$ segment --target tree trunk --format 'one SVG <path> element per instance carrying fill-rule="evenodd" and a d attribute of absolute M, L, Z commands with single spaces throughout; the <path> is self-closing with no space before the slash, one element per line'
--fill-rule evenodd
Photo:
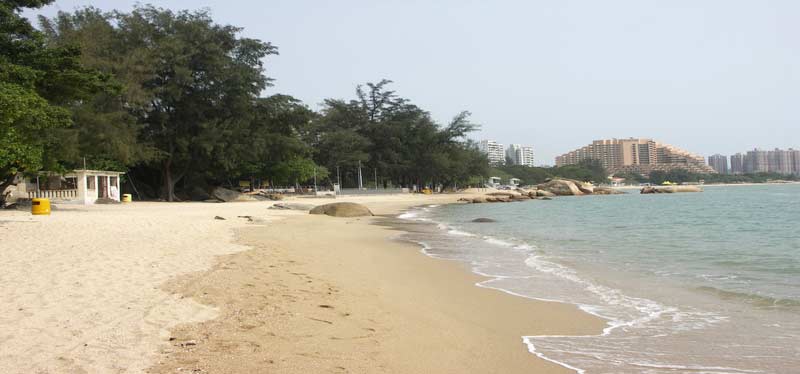
<path fill-rule="evenodd" d="M 165 161 L 164 168 L 164 187 L 165 199 L 170 202 L 173 202 L 175 199 L 174 191 L 174 187 L 177 181 L 173 181 L 172 174 L 172 161 L 170 157 Z"/>

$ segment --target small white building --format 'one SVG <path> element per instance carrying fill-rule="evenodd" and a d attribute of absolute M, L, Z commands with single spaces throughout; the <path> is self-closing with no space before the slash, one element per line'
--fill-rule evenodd
<path fill-rule="evenodd" d="M 28 198 L 48 198 L 52 200 L 71 201 L 87 205 L 94 204 L 98 199 L 103 198 L 120 201 L 120 176 L 125 173 L 113 171 L 87 170 L 76 170 L 63 175 L 40 177 L 18 185 L 17 192 L 20 196 L 26 194 Z"/>

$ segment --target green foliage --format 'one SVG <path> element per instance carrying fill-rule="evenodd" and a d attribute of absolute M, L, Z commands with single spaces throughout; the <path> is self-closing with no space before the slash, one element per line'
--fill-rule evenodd
<path fill-rule="evenodd" d="M 225 184 L 237 179 L 260 179 L 279 184 L 307 183 L 315 176 L 320 184 L 330 182 L 330 171 L 342 169 L 352 182 L 357 165 L 378 176 L 383 185 L 421 186 L 437 184 L 448 186 L 478 183 L 489 174 L 487 159 L 466 136 L 479 127 L 469 121 L 470 112 L 461 112 L 445 125 L 436 124 L 430 114 L 389 89 L 390 80 L 358 86 L 354 100 L 327 99 L 319 114 L 287 95 L 259 96 L 272 80 L 265 75 L 263 59 L 278 52 L 272 44 L 239 36 L 240 28 L 216 24 L 205 11 L 171 11 L 151 6 L 136 6 L 130 13 L 101 11 L 90 7 L 40 20 L 41 33 L 16 16 L 21 6 L 42 5 L 49 1 L 5 1 L 1 9 L 3 17 L 0 64 L 0 134 L 3 147 L 0 154 L 4 174 L 47 168 L 64 169 L 83 167 L 128 171 L 151 194 L 174 200 L 175 189 L 196 184 Z"/>
<path fill-rule="evenodd" d="M 645 181 L 654 184 L 661 184 L 666 181 L 674 183 L 697 183 L 701 181 L 707 184 L 732 183 L 763 183 L 778 180 L 800 180 L 800 176 L 796 175 L 784 175 L 776 173 L 763 173 L 738 175 L 726 174 L 702 174 L 692 173 L 683 169 L 676 169 L 669 172 L 659 171 L 653 171 Z"/>
<path fill-rule="evenodd" d="M 320 117 L 313 123 L 310 141 L 316 151 L 314 159 L 331 170 L 341 168 L 351 170 L 360 165 L 377 173 L 385 185 L 420 186 L 435 184 L 450 186 L 467 184 L 475 176 L 488 174 L 488 161 L 466 137 L 478 127 L 469 121 L 469 112 L 458 113 L 445 127 L 435 123 L 427 112 L 387 88 L 391 81 L 383 80 L 378 83 L 368 83 L 364 86 L 357 86 L 356 99 L 348 102 L 340 100 L 326 100 Z"/>
<path fill-rule="evenodd" d="M 607 173 L 599 162 L 584 162 L 578 165 L 571 165 L 567 166 L 546 168 L 538 167 L 530 167 L 518 165 L 508 165 L 494 168 L 491 176 L 499 176 L 505 181 L 513 177 L 520 179 L 522 185 L 534 185 L 542 183 L 548 179 L 557 178 L 564 178 L 590 182 L 597 184 L 607 183 Z"/>
<path fill-rule="evenodd" d="M 19 15 L 23 8 L 44 6 L 51 1 L 0 1 L 0 205 L 4 205 L 5 197 L 2 193 L 14 180 L 18 173 L 50 167 L 53 160 L 47 157 L 47 152 L 58 140 L 56 129 L 71 126 L 69 106 L 86 98 L 105 87 L 107 77 L 85 68 L 80 64 L 78 49 L 69 47 L 47 47 L 44 36 Z"/>

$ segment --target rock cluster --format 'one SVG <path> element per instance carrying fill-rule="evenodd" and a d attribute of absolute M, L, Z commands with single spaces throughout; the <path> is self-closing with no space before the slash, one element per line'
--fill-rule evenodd
<path fill-rule="evenodd" d="M 691 192 L 703 192 L 702 188 L 698 186 L 688 185 L 690 186 L 669 186 L 653 187 L 651 186 L 642 188 L 640 192 L 642 194 L 672 193 Z"/>
<path fill-rule="evenodd" d="M 579 181 L 567 179 L 552 179 L 536 186 L 535 189 L 518 189 L 514 191 L 502 191 L 489 193 L 485 195 L 468 198 L 463 198 L 459 201 L 470 203 L 516 202 L 535 199 L 548 200 L 553 197 L 558 196 L 604 195 L 619 194 L 624 193 L 609 187 L 598 187 L 583 183 Z"/>

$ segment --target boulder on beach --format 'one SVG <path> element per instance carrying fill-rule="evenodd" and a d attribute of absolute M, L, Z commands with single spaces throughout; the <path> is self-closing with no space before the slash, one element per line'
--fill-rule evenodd
<path fill-rule="evenodd" d="M 373 213 L 365 206 L 360 204 L 348 202 L 339 202 L 337 203 L 333 203 L 321 205 L 311 209 L 310 214 L 322 214 L 335 217 L 350 217 L 373 216 Z"/>
<path fill-rule="evenodd" d="M 216 199 L 224 202 L 241 201 L 254 201 L 255 199 L 251 196 L 232 190 L 221 187 L 215 187 L 211 192 L 211 196 Z"/>
<path fill-rule="evenodd" d="M 193 186 L 187 193 L 190 200 L 195 201 L 206 201 L 212 198 L 206 190 L 199 186 Z"/>
<path fill-rule="evenodd" d="M 498 221 L 488 218 L 477 218 L 475 219 L 474 219 L 470 222 L 477 223 L 493 223 Z"/>

